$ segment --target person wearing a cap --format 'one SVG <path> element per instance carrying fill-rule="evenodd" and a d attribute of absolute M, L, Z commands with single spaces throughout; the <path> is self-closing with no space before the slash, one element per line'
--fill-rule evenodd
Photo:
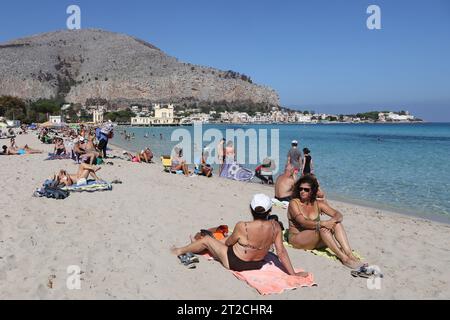
<path fill-rule="evenodd" d="M 296 273 L 293 268 L 288 253 L 283 244 L 283 240 L 282 231 L 279 223 L 275 220 L 268 220 L 272 207 L 272 201 L 267 195 L 261 194 L 257 194 L 253 198 L 250 204 L 250 210 L 254 220 L 250 222 L 241 222 L 237 223 L 231 236 L 226 239 L 225 243 L 208 236 L 203 237 L 187 246 L 180 248 L 173 248 L 172 252 L 179 257 L 188 253 L 200 253 L 207 250 L 212 254 L 215 259 L 221 262 L 224 267 L 230 270 L 239 272 L 244 271 L 261 269 L 266 263 L 265 258 L 274 244 L 279 258 L 282 264 L 289 275 L 295 275 L 303 277 L 307 277 L 308 273 L 304 272 Z"/>
<path fill-rule="evenodd" d="M 287 158 L 287 163 L 291 164 L 296 172 L 296 174 L 301 171 L 303 162 L 302 155 L 301 151 L 298 148 L 298 142 L 297 140 L 293 140 L 291 144 L 291 148 L 288 153 Z"/>
<path fill-rule="evenodd" d="M 85 154 L 86 154 L 85 140 L 84 137 L 80 137 L 74 141 L 73 152 L 76 158 L 77 162 L 79 162 L 80 157 Z"/>

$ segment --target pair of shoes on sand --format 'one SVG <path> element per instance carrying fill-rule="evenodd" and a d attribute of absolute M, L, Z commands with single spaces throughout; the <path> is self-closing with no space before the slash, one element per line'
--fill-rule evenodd
<path fill-rule="evenodd" d="M 355 270 L 351 271 L 351 275 L 354 277 L 358 277 L 367 278 L 376 277 L 383 278 L 383 274 L 377 269 L 373 267 L 367 265 L 363 265 L 357 270 Z"/>
<path fill-rule="evenodd" d="M 198 257 L 194 255 L 195 254 L 188 252 L 190 253 L 183 254 L 178 256 L 179 259 L 181 263 L 189 269 L 195 269 L 196 267 L 195 263 L 199 263 L 199 261 Z"/>

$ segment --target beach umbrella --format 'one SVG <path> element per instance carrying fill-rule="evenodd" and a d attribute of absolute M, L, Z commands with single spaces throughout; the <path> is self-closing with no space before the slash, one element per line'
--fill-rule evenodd
<path fill-rule="evenodd" d="M 66 123 L 57 123 L 47 122 L 42 124 L 39 126 L 46 128 L 52 128 L 59 129 L 64 128 L 68 126 Z"/>

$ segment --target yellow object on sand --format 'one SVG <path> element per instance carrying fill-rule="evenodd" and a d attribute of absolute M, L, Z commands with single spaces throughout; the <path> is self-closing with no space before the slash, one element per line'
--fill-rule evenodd
<path fill-rule="evenodd" d="M 329 259 L 338 261 L 339 260 L 337 256 L 335 255 L 331 249 L 327 247 L 328 248 L 310 250 L 306 250 L 304 251 L 310 252 L 315 255 L 325 257 Z M 284 230 L 283 232 L 283 236 L 284 244 L 285 246 L 293 248 L 293 247 L 288 241 L 289 230 Z M 353 255 L 357 258 L 361 260 L 363 260 L 363 258 L 358 252 L 354 251 L 353 250 Z"/>
<path fill-rule="evenodd" d="M 168 169 L 169 171 L 172 165 L 172 158 L 170 157 L 163 156 L 162 158 L 161 156 L 161 160 L 163 167 L 164 165 L 164 170 L 168 171 Z"/>

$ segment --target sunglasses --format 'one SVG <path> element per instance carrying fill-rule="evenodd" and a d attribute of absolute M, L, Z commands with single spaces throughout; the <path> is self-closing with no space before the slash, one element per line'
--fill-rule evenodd
<path fill-rule="evenodd" d="M 300 186 L 299 191 L 300 192 L 304 191 L 304 192 L 308 193 L 312 190 L 309 188 L 301 188 Z"/>

